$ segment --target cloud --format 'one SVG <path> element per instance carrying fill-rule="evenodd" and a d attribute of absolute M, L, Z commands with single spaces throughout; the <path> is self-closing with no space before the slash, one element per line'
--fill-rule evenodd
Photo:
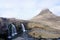
<path fill-rule="evenodd" d="M 36 6 L 37 10 L 38 10 L 36 15 L 41 12 L 39 11 L 46 8 L 48 8 L 56 15 L 60 15 L 59 12 L 60 14 L 60 0 L 41 0 L 36 2 Z"/>
<path fill-rule="evenodd" d="M 56 6 L 49 9 L 55 14 L 55 15 L 60 16 L 60 5 L 58 6 Z"/>
<path fill-rule="evenodd" d="M 60 0 L 0 0 L 0 16 L 5 17 L 13 17 L 21 19 L 29 19 L 36 15 L 44 8 L 48 8 L 57 15 L 59 15 L 60 11 L 59 12 L 60 8 Z"/>

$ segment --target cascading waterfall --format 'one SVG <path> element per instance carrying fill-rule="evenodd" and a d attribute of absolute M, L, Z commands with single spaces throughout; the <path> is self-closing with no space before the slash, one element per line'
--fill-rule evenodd
<path fill-rule="evenodd" d="M 35 40 L 32 38 L 30 39 L 28 34 L 26 33 L 28 32 L 25 28 L 24 24 L 23 23 L 21 24 L 22 28 L 22 32 L 23 30 L 22 36 L 24 39 L 25 40 Z"/>
<path fill-rule="evenodd" d="M 12 24 L 12 36 L 14 36 L 18 33 L 17 32 L 16 28 L 14 24 Z"/>
<path fill-rule="evenodd" d="M 16 34 L 17 36 L 17 31 L 15 25 L 13 24 L 9 24 L 8 29 L 8 37 L 9 39 L 15 36 Z"/>
<path fill-rule="evenodd" d="M 26 31 L 23 23 L 21 25 L 22 27 L 22 31 L 25 32 Z"/>
<path fill-rule="evenodd" d="M 26 32 L 24 24 L 22 23 L 21 25 L 23 33 L 22 32 L 22 37 L 26 40 L 28 40 L 28 36 Z"/>
<path fill-rule="evenodd" d="M 13 38 L 15 38 L 14 37 L 17 33 L 17 32 L 16 28 L 14 24 L 10 24 L 8 27 L 8 40 L 11 40 Z M 21 25 L 23 33 L 22 32 L 22 36 L 21 34 L 19 39 L 16 40 L 20 40 L 21 36 L 24 40 L 35 40 L 33 38 L 29 37 L 30 36 L 26 33 L 29 31 L 26 31 L 23 23 Z M 20 31 L 21 31 L 21 30 L 20 29 Z M 11 34 L 12 34 L 12 35 L 11 36 Z M 15 39 L 13 39 L 13 40 L 14 40 Z"/>

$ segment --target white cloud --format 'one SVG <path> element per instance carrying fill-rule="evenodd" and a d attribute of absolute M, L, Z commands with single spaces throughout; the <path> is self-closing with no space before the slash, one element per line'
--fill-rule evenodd
<path fill-rule="evenodd" d="M 49 9 L 52 11 L 55 15 L 56 15 L 60 16 L 60 6 L 55 6 Z"/>
<path fill-rule="evenodd" d="M 52 10 L 51 11 L 55 12 L 55 14 L 59 14 L 60 13 L 59 9 L 60 11 L 60 4 L 59 6 L 60 2 L 59 4 L 60 0 L 0 0 L 0 15 L 4 17 L 12 17 L 24 19 L 29 19 L 36 15 L 40 12 L 40 10 L 44 8 L 48 8 Z"/>

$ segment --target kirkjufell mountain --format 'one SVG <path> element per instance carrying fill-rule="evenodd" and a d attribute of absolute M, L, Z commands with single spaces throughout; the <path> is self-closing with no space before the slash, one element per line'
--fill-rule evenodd
<path fill-rule="evenodd" d="M 36 16 L 31 19 L 31 21 L 35 21 L 40 22 L 46 25 L 48 25 L 53 28 L 59 29 L 60 31 L 60 17 L 55 15 L 48 9 L 45 9 L 43 10 Z"/>
<path fill-rule="evenodd" d="M 52 18 L 56 18 L 56 14 L 55 16 L 49 9 L 45 9 L 43 10 L 36 16 L 32 18 L 32 20 L 36 20 L 47 19 Z"/>

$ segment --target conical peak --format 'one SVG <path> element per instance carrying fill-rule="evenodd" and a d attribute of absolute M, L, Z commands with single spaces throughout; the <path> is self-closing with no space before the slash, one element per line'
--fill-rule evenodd
<path fill-rule="evenodd" d="M 39 19 L 44 18 L 55 18 L 57 16 L 55 15 L 48 9 L 45 9 L 41 11 L 38 15 L 33 18 L 34 19 L 36 19 L 41 18 Z"/>
<path fill-rule="evenodd" d="M 49 15 L 47 14 L 52 15 L 50 14 L 55 15 L 48 9 L 44 9 L 37 15 L 44 15 L 46 14 Z"/>

